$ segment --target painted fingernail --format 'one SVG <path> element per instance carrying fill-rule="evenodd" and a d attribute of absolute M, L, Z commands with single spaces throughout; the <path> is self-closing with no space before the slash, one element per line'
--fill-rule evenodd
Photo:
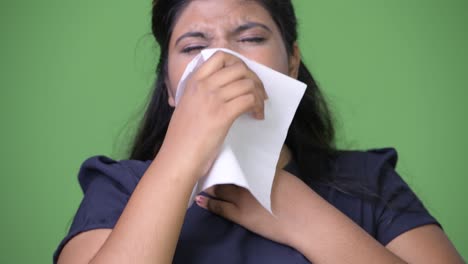
<path fill-rule="evenodd" d="M 205 196 L 199 195 L 197 195 L 195 200 L 198 205 L 204 208 L 206 208 L 207 202 L 207 198 Z"/>

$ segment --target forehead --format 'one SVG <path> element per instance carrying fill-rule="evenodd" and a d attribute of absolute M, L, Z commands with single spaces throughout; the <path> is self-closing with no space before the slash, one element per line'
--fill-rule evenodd
<path fill-rule="evenodd" d="M 179 15 L 179 16 L 174 25 L 174 33 L 189 30 L 208 30 L 223 27 L 234 27 L 247 21 L 258 22 L 265 24 L 273 29 L 275 25 L 273 20 L 267 10 L 263 8 L 260 4 L 255 1 L 237 0 L 192 0 Z"/>

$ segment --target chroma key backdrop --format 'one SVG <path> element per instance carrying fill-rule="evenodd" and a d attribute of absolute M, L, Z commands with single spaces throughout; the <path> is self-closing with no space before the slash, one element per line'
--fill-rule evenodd
<path fill-rule="evenodd" d="M 123 159 L 146 102 L 153 81 L 158 52 L 151 35 L 150 23 L 151 1 L 72 0 L 10 1 L 0 1 L 0 133 L 1 172 L 0 263 L 51 263 L 53 250 L 65 235 L 82 196 L 77 177 L 79 166 L 89 156 L 101 154 L 117 159 Z M 336 119 L 338 147 L 345 149 L 361 149 L 395 147 L 399 154 L 398 171 L 422 200 L 431 213 L 440 221 L 444 229 L 464 258 L 468 260 L 468 201 L 466 196 L 468 187 L 468 103 L 468 2 L 463 0 L 443 0 L 384 1 L 366 0 L 344 1 L 316 0 L 293 0 L 300 23 L 300 45 L 303 58 L 327 96 Z"/>

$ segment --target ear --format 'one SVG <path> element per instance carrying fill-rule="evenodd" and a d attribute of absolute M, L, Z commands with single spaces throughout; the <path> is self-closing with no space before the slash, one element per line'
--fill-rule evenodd
<path fill-rule="evenodd" d="M 167 90 L 168 96 L 168 103 L 171 107 L 175 107 L 175 97 L 169 84 L 169 82 L 166 77 L 165 81 L 165 85 Z"/>
<path fill-rule="evenodd" d="M 289 58 L 289 76 L 296 79 L 298 78 L 299 69 L 301 60 L 301 57 L 299 47 L 296 41 L 295 43 L 294 41 L 292 53 Z"/>

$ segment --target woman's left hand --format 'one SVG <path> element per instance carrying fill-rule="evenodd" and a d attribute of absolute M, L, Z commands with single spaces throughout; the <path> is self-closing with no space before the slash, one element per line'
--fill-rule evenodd
<path fill-rule="evenodd" d="M 196 201 L 199 206 L 238 224 L 257 234 L 273 241 L 293 247 L 300 234 L 301 227 L 311 223 L 310 219 L 304 218 L 303 210 L 307 210 L 307 204 L 304 198 L 304 193 L 313 191 L 304 183 L 300 179 L 286 171 L 279 169 L 276 174 L 273 184 L 271 197 L 273 216 L 254 198 L 250 192 L 243 188 L 233 185 L 217 185 L 207 192 L 215 198 L 211 198 L 200 195 L 196 197 Z"/>

